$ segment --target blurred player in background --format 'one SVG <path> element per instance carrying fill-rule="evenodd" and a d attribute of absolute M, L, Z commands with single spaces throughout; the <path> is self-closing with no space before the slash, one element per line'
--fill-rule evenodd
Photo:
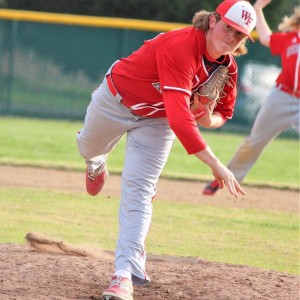
<path fill-rule="evenodd" d="M 207 128 L 217 128 L 223 125 L 227 119 L 232 118 L 236 97 L 237 66 L 233 56 L 239 56 L 247 53 L 246 43 L 256 23 L 255 11 L 248 1 L 226 0 L 221 3 L 214 12 L 199 11 L 194 17 L 192 26 L 160 34 L 153 39 L 145 42 L 143 46 L 129 56 L 118 60 L 108 71 L 103 82 L 93 94 L 87 112 L 84 124 L 77 138 L 79 152 L 86 161 L 86 190 L 91 195 L 97 195 L 101 190 L 108 176 L 106 163 L 108 155 L 114 148 L 125 133 L 127 132 L 126 149 L 122 179 L 121 200 L 119 212 L 119 234 L 115 257 L 115 271 L 108 289 L 103 292 L 103 299 L 131 300 L 133 296 L 133 285 L 146 285 L 150 280 L 145 269 L 146 258 L 145 241 L 150 228 L 152 216 L 152 202 L 157 193 L 156 184 L 166 162 L 176 135 L 188 153 L 192 154 L 211 168 L 213 175 L 221 186 L 226 186 L 231 194 L 236 197 L 245 193 L 231 172 L 218 159 L 204 140 L 196 123 Z M 217 103 L 207 106 L 206 97 L 198 96 L 197 91 L 208 82 L 210 78 L 216 78 L 215 83 L 219 86 L 223 75 L 213 77 L 220 69 L 228 71 L 230 81 L 225 84 L 221 100 Z"/>
<path fill-rule="evenodd" d="M 278 25 L 279 32 L 273 33 L 269 27 L 264 17 L 263 8 L 269 4 L 272 0 L 257 0 L 253 6 L 257 15 L 257 22 L 256 29 L 258 33 L 260 42 L 263 46 L 270 47 L 271 55 L 279 55 L 281 59 L 282 70 L 276 80 L 276 84 L 269 93 L 262 106 L 255 120 L 250 134 L 239 148 L 227 166 L 234 174 L 237 180 L 241 183 L 255 163 L 266 146 L 272 140 L 285 130 L 294 125 L 300 134 L 299 123 L 300 117 L 299 113 L 300 81 L 300 6 L 294 8 L 294 13 L 289 17 L 284 17 L 282 23 Z M 215 180 L 207 185 L 203 191 L 204 195 L 213 195 L 219 188 L 219 183 Z"/>

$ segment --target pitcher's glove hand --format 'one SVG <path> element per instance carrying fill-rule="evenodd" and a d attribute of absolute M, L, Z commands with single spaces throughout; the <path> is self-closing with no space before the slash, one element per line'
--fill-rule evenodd
<path fill-rule="evenodd" d="M 198 105 L 194 103 L 193 99 L 191 99 L 191 110 L 195 117 L 195 119 L 200 119 L 212 115 L 215 108 L 220 99 L 226 95 L 224 88 L 226 84 L 232 86 L 233 86 L 230 80 L 232 78 L 228 74 L 228 68 L 225 66 L 219 66 L 210 76 L 198 89 L 196 93 L 199 97 L 199 101 Z"/>

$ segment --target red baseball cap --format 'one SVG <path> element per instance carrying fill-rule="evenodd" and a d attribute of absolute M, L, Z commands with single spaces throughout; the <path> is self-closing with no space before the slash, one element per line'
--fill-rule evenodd
<path fill-rule="evenodd" d="M 248 36 L 251 41 L 254 41 L 251 35 L 251 31 L 255 28 L 256 24 L 256 14 L 254 9 L 252 5 L 248 1 L 238 0 L 225 0 L 217 7 L 216 12 L 221 16 L 222 20 L 230 26 Z"/>

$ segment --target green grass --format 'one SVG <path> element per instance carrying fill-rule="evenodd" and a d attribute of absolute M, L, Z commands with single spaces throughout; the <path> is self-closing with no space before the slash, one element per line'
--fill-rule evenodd
<path fill-rule="evenodd" d="M 147 249 L 149 253 L 185 256 L 197 256 L 207 260 L 246 265 L 294 274 L 298 274 L 299 268 L 299 236 L 299 219 L 297 215 L 286 213 L 278 213 L 246 209 L 234 209 L 213 207 L 188 203 L 181 203 L 162 201 L 154 201 L 154 209 L 153 220 L 147 242 Z M 46 190 L 16 189 L 1 188 L 0 193 L 0 219 L 3 220 L 0 230 L 0 242 L 23 244 L 26 233 L 31 232 L 38 232 L 50 237 L 60 239 L 67 243 L 91 247 L 97 247 L 106 250 L 114 250 L 118 231 L 118 200 L 101 196 L 92 198 L 82 193 L 65 193 Z"/>
<path fill-rule="evenodd" d="M 68 169 L 79 170 L 83 170 L 85 166 L 77 150 L 76 141 L 76 135 L 83 123 L 54 120 L 26 119 L 17 118 L 0 118 L 0 138 L 1 142 L 0 153 L 0 163 L 5 164 L 27 165 Z M 299 139 L 287 139 L 281 138 L 272 142 L 265 150 L 244 181 L 245 184 L 266 185 L 284 187 L 299 188 Z M 212 178 L 210 169 L 192 155 L 188 156 L 180 143 L 176 140 L 162 175 L 165 176 L 189 179 L 208 180 Z M 224 164 L 230 160 L 233 154 L 244 139 L 244 135 L 237 135 L 220 133 L 213 131 L 204 131 L 203 134 L 209 145 Z M 117 172 L 121 172 L 122 168 L 125 144 L 125 137 L 110 155 L 108 165 L 111 173 Z"/>
<path fill-rule="evenodd" d="M 209 206 L 197 205 L 195 206 L 188 203 L 177 203 L 173 206 L 171 202 L 167 203 L 156 203 L 155 214 L 159 215 L 154 217 L 154 228 L 151 233 L 151 237 L 155 236 L 152 243 L 156 243 L 156 239 L 160 240 L 159 248 L 154 250 L 163 253 L 168 253 L 170 245 L 172 243 L 174 255 L 187 255 L 183 253 L 190 253 L 190 255 L 204 257 L 209 260 L 236 264 L 240 264 L 295 273 L 299 271 L 299 243 L 294 241 L 299 241 L 299 218 L 295 215 L 284 213 L 276 213 L 266 212 L 250 209 L 236 209 L 216 208 Z M 161 241 L 161 231 L 165 232 Z M 158 222 L 159 226 L 155 226 L 155 222 Z"/>

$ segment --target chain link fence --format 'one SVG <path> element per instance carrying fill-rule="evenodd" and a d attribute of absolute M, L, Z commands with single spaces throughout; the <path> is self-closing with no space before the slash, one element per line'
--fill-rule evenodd
<path fill-rule="evenodd" d="M 91 93 L 99 84 L 110 65 L 116 60 L 129 54 L 140 46 L 144 40 L 151 39 L 160 32 L 180 27 L 187 24 L 166 23 L 160 22 L 89 17 L 42 13 L 31 13 L 18 11 L 16 16 L 12 10 L 0 10 L 0 116 L 19 116 L 76 120 L 83 120 Z M 280 70 L 280 60 L 270 55 L 269 50 L 258 43 L 248 42 L 249 54 L 237 59 L 239 67 L 239 82 L 237 103 L 234 118 L 227 123 L 221 130 L 242 133 L 248 133 L 259 108 Z M 288 137 L 297 137 L 296 130 L 290 129 L 281 135 Z"/>

